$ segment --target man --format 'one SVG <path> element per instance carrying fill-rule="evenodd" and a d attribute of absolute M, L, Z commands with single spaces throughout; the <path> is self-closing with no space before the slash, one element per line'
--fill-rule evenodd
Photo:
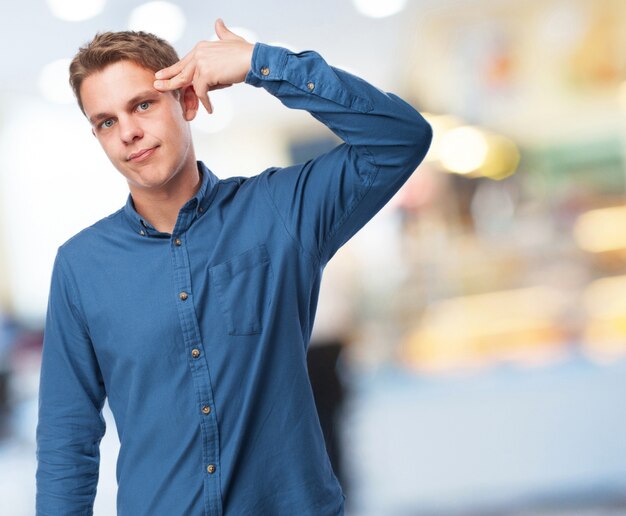
<path fill-rule="evenodd" d="M 217 42 L 201 42 L 180 62 L 169 44 L 147 33 L 103 33 L 78 52 L 70 67 L 72 87 L 94 133 L 113 165 L 125 176 L 131 192 L 125 207 L 75 236 L 59 248 L 54 267 L 44 341 L 38 430 L 37 515 L 91 514 L 98 479 L 99 443 L 106 429 L 100 412 L 106 396 L 114 415 L 121 444 L 117 466 L 119 516 L 225 515 L 343 515 L 343 496 L 326 454 L 307 373 L 305 354 L 314 317 L 321 272 L 332 255 L 390 199 L 424 157 L 432 135 L 428 124 L 405 102 L 327 64 L 315 52 L 294 53 L 281 48 L 247 42 L 216 21 Z M 268 170 L 254 177 L 219 180 L 195 157 L 189 126 L 201 102 L 211 113 L 209 91 L 242 82 L 267 90 L 289 108 L 305 109 L 343 139 L 344 144 L 306 164 Z"/>

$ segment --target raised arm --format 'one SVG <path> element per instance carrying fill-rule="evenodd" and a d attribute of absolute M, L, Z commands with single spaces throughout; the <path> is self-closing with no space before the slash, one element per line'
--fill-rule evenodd
<path fill-rule="evenodd" d="M 245 81 L 263 88 L 275 96 L 287 107 L 305 110 L 335 133 L 344 143 L 331 151 L 303 164 L 269 171 L 267 183 L 271 197 L 286 226 L 314 258 L 324 263 L 389 200 L 415 170 L 426 154 L 432 138 L 431 127 L 417 111 L 394 94 L 384 92 L 353 75 L 328 65 L 320 55 L 312 51 L 298 53 L 257 43 L 254 50 L 251 69 Z"/>
<path fill-rule="evenodd" d="M 57 516 L 63 514 L 92 514 L 99 473 L 99 444 L 105 432 L 105 423 L 101 414 L 105 398 L 105 391 L 101 375 L 85 325 L 81 317 L 77 303 L 77 295 L 71 276 L 60 253 L 54 267 L 45 329 L 39 397 L 39 416 L 37 430 L 37 473 L 36 516 Z"/>
<path fill-rule="evenodd" d="M 192 85 L 201 98 L 213 89 L 225 87 L 241 81 L 265 89 L 289 108 L 306 110 L 345 142 L 332 151 L 302 165 L 270 170 L 264 176 L 269 198 L 286 228 L 301 247 L 317 262 L 324 263 L 389 200 L 408 178 L 425 156 L 432 138 L 431 127 L 418 112 L 394 94 L 383 92 L 359 78 L 328 65 L 320 55 L 312 51 L 297 53 L 259 43 L 252 45 L 229 31 L 219 19 L 215 24 L 219 41 L 200 43 L 176 65 L 157 73 L 156 89 L 173 89 Z M 203 102 L 210 112 L 211 107 L 207 97 Z"/>

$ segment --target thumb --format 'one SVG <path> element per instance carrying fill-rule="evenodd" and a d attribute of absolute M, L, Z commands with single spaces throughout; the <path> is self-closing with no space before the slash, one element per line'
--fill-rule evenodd
<path fill-rule="evenodd" d="M 224 22 L 221 18 L 218 18 L 215 23 L 215 30 L 217 37 L 221 40 L 225 40 L 244 39 L 234 33 L 227 28 Z"/>

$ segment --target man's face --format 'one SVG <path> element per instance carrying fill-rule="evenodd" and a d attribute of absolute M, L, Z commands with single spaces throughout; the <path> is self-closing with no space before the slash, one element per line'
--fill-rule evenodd
<path fill-rule="evenodd" d="M 102 70 L 87 77 L 81 85 L 80 93 L 85 113 L 92 125 L 93 132 L 113 165 L 125 176 L 132 190 L 167 190 L 169 182 L 182 171 L 195 170 L 196 165 L 188 121 L 194 118 L 197 110 L 197 101 L 190 100 L 189 92 L 182 92 L 180 101 L 172 92 L 161 93 L 153 88 L 154 73 L 130 61 L 121 61 L 107 66 Z"/>

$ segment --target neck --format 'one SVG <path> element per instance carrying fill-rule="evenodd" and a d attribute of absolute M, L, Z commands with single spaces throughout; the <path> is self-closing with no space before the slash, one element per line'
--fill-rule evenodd
<path fill-rule="evenodd" d="M 173 233 L 180 208 L 195 195 L 200 188 L 201 180 L 195 161 L 193 161 L 193 168 L 189 167 L 172 178 L 167 184 L 160 188 L 139 188 L 131 186 L 130 189 L 135 209 L 141 216 L 152 224 L 156 230 L 165 233 Z"/>

